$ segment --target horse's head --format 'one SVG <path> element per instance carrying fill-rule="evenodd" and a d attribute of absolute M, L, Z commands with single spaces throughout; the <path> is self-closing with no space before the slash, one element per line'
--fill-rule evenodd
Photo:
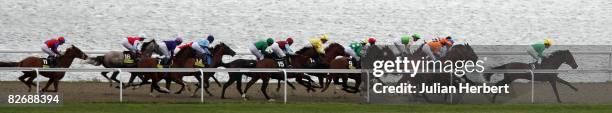
<path fill-rule="evenodd" d="M 478 59 L 478 57 L 471 46 L 468 44 L 461 44 L 459 45 L 454 45 L 450 47 L 449 51 L 445 57 L 444 59 L 451 60 L 460 60 L 477 61 Z"/>
<path fill-rule="evenodd" d="M 163 52 L 159 45 L 156 43 L 155 39 L 152 39 L 152 40 L 148 42 L 144 42 L 142 45 L 142 50 L 141 50 L 143 54 L 143 55 L 147 56 L 151 56 L 153 53 L 161 55 L 163 55 Z"/>
<path fill-rule="evenodd" d="M 67 49 L 64 55 L 65 56 L 69 57 L 82 59 L 84 60 L 88 58 L 87 54 L 86 54 L 80 50 L 80 49 L 73 45 L 71 45 L 71 47 Z"/>
<path fill-rule="evenodd" d="M 317 57 L 319 55 L 313 47 L 305 47 L 301 49 L 297 51 L 296 50 L 296 54 L 302 55 L 310 58 Z"/>
<path fill-rule="evenodd" d="M 213 48 L 213 53 L 214 55 L 212 56 L 216 56 L 220 54 L 221 55 L 226 55 L 235 56 L 236 54 L 236 52 L 228 46 L 226 44 L 222 43 L 221 43 L 217 45 Z"/>
<path fill-rule="evenodd" d="M 557 67 L 557 68 L 563 63 L 568 64 L 573 69 L 577 69 L 578 67 L 577 63 L 576 63 L 575 59 L 569 50 L 559 50 L 554 52 L 549 56 L 549 57 L 542 60 L 542 64 L 549 63 L 558 63 L 560 64 L 556 64 L 552 65 Z"/>

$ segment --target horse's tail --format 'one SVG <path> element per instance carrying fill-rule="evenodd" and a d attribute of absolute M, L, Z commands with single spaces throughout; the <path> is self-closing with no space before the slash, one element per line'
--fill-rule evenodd
<path fill-rule="evenodd" d="M 484 77 L 486 81 L 490 81 L 491 80 L 491 76 L 496 73 L 484 73 L 483 76 Z M 492 69 L 503 69 L 507 66 L 506 65 L 502 65 L 500 66 L 499 66 L 491 68 Z"/>
<path fill-rule="evenodd" d="M 0 62 L 0 67 L 19 67 L 20 66 L 20 62 Z"/>
<path fill-rule="evenodd" d="M 104 56 L 95 56 L 97 57 L 89 58 L 87 61 L 87 63 L 97 66 L 102 65 L 104 60 Z"/>

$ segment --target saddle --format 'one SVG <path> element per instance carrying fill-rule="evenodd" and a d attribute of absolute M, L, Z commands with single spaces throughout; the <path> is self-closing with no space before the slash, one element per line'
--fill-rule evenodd
<path fill-rule="evenodd" d="M 45 58 L 41 58 L 43 62 L 43 68 L 53 68 L 57 67 L 57 58 L 49 56 L 50 57 Z"/>

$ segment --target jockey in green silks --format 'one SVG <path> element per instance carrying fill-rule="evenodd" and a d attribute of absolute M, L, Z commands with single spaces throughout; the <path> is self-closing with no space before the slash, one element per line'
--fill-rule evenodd
<path fill-rule="evenodd" d="M 542 42 L 538 42 L 531 44 L 532 49 L 528 49 L 528 53 L 533 59 L 532 64 L 538 65 L 538 67 L 541 63 L 542 59 L 548 57 L 543 54 L 545 49 L 548 49 L 552 44 L 552 39 L 548 38 Z"/>

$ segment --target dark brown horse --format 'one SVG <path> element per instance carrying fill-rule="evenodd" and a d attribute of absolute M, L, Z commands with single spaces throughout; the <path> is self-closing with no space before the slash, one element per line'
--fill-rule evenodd
<path fill-rule="evenodd" d="M 348 57 L 349 55 L 345 53 L 345 48 L 341 45 L 337 43 L 333 43 L 324 49 L 325 53 L 324 55 L 319 55 L 323 58 L 318 61 L 316 61 L 316 65 L 312 68 L 317 69 L 329 69 L 330 67 L 330 62 L 336 58 L 336 57 L 341 56 Z M 324 92 L 327 88 L 324 87 L 330 87 L 324 84 L 326 83 L 324 82 L 326 79 L 331 80 L 335 78 L 332 76 L 328 76 L 328 74 L 326 73 L 307 73 L 310 75 L 317 77 L 319 82 L 320 87 L 317 88 L 323 88 L 320 92 Z"/>
<path fill-rule="evenodd" d="M 225 96 L 225 92 L 228 87 L 235 82 L 236 82 L 236 88 L 239 93 L 242 97 L 246 97 L 243 92 L 242 89 L 241 84 L 242 86 L 242 77 L 243 75 L 248 76 L 253 76 L 254 73 L 238 72 L 228 72 L 229 77 L 228 81 L 224 84 L 223 84 L 221 96 L 220 98 L 223 99 L 227 99 Z M 244 59 L 238 59 L 226 64 L 224 64 L 224 67 L 229 68 L 255 68 L 256 66 L 257 61 L 256 60 Z"/>
<path fill-rule="evenodd" d="M 290 62 L 289 62 L 292 68 L 307 68 L 313 65 L 311 61 L 311 56 L 316 54 L 316 49 L 309 47 L 305 47 L 296 52 L 296 55 L 289 55 Z M 276 79 L 278 80 L 278 84 L 277 91 L 281 90 L 280 89 L 280 81 L 285 80 L 284 76 L 280 73 L 255 73 L 248 76 L 252 78 L 247 84 L 244 91 L 245 94 L 248 90 L 254 83 L 260 79 L 264 81 L 265 85 L 262 82 L 262 92 L 267 100 L 274 101 L 271 99 L 267 96 L 267 93 L 263 86 L 267 87 L 267 82 L 264 80 Z M 303 73 L 288 73 L 286 78 L 294 78 L 301 85 L 306 87 L 307 92 L 314 91 L 314 81 L 308 76 Z M 272 59 L 272 55 L 265 55 L 267 60 L 263 60 L 256 63 L 256 68 L 278 68 L 278 65 L 277 61 Z M 295 88 L 290 82 L 287 82 L 290 87 Z M 242 95 L 245 100 L 247 95 Z M 272 67 L 276 65 L 277 67 Z M 269 62 L 273 61 L 275 62 Z"/>
<path fill-rule="evenodd" d="M 58 61 L 57 67 L 60 68 L 69 68 L 75 58 L 83 59 L 83 60 L 87 59 L 88 56 L 84 53 L 78 48 L 74 46 L 71 46 L 71 47 L 67 49 L 65 53 L 58 58 L 57 63 Z M 64 77 L 65 73 L 66 72 L 40 72 L 40 76 L 41 75 L 50 79 L 42 90 L 44 92 L 56 92 L 59 90 L 58 87 L 59 81 Z M 37 57 L 27 57 L 20 62 L 19 67 L 28 67 L 39 68 L 43 67 L 43 61 L 44 59 Z M 34 71 L 23 71 L 23 75 L 19 77 L 19 80 L 25 84 L 28 88 L 28 92 L 30 92 L 32 88 L 31 87 L 37 85 L 33 83 L 33 81 L 37 76 L 36 72 Z M 48 90 L 48 88 L 52 83 L 54 87 L 54 90 Z"/>
<path fill-rule="evenodd" d="M 199 81 L 196 90 L 192 93 L 192 97 L 196 95 L 197 91 L 200 87 L 199 83 L 204 82 L 204 89 L 211 97 L 212 95 L 208 90 L 209 84 L 208 80 L 212 78 L 219 84 L 217 79 L 212 76 L 216 73 L 212 72 L 204 72 L 204 79 L 200 78 L 200 72 L 173 72 L 168 74 L 169 75 L 167 80 L 171 80 L 177 83 L 177 84 L 182 85 L 180 90 L 174 93 L 179 94 L 185 89 L 185 85 L 182 79 L 185 76 L 193 76 Z M 200 68 L 202 67 L 195 66 L 196 60 L 201 58 L 201 55 L 197 55 L 195 51 L 191 47 L 187 47 L 180 50 L 174 58 L 172 63 L 171 68 Z M 224 55 L 228 55 L 233 56 L 236 54 L 230 47 L 223 43 L 221 43 L 212 48 L 213 59 L 212 57 L 212 61 L 213 60 L 211 65 L 206 65 L 205 69 L 206 68 L 216 68 L 222 65 L 222 59 Z M 171 81 L 166 81 L 166 87 L 169 88 Z"/>
<path fill-rule="evenodd" d="M 559 50 L 554 52 L 548 57 L 543 59 L 540 66 L 535 66 L 539 69 L 557 69 L 563 64 L 569 65 L 573 70 L 579 68 L 573 56 L 569 50 Z M 557 89 L 556 83 L 558 82 L 564 84 L 568 86 L 575 91 L 579 90 L 573 86 L 568 82 L 558 77 L 558 73 L 535 73 L 533 79 L 536 81 L 542 81 L 549 82 L 553 90 L 557 100 L 560 104 L 562 102 L 559 96 Z M 523 79 L 532 80 L 532 77 L 530 73 L 504 73 L 504 78 L 500 81 L 495 84 L 500 85 L 509 84 L 513 81 L 517 79 Z M 494 69 L 532 69 L 530 65 L 526 63 L 514 62 L 491 68 Z M 491 77 L 494 73 L 486 73 L 482 76 L 488 81 L 490 81 Z M 492 102 L 496 102 L 495 101 L 497 94 L 494 94 L 492 98 Z"/>

